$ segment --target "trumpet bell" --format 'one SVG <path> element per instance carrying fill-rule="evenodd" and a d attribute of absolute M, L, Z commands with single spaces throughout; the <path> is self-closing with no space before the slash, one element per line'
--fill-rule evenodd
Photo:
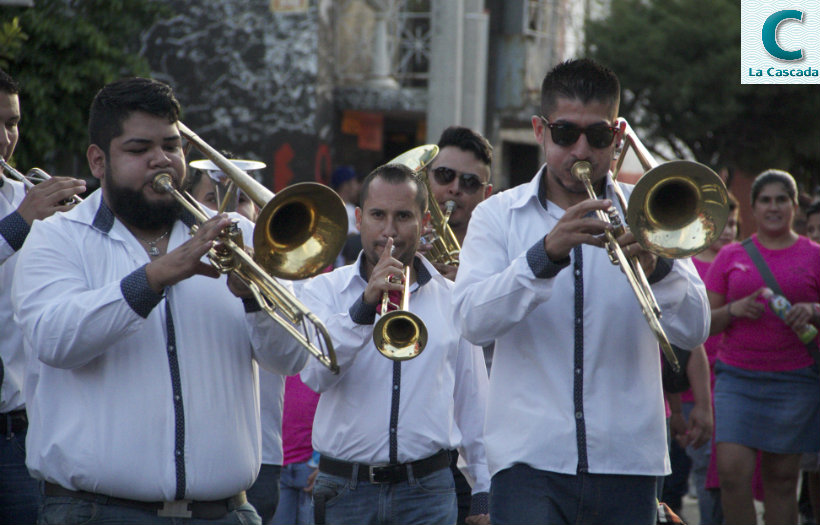
<path fill-rule="evenodd" d="M 347 214 L 343 202 L 337 193 L 322 184 L 307 182 L 289 186 L 274 196 L 264 207 L 257 218 L 254 234 L 254 260 L 272 275 L 288 280 L 303 279 L 319 274 L 333 262 L 345 242 L 347 233 Z"/>
<path fill-rule="evenodd" d="M 629 199 L 626 221 L 637 240 L 646 250 L 667 258 L 679 258 L 691 256 L 705 249 L 720 236 L 728 218 L 728 193 L 721 179 L 713 170 L 697 162 L 682 160 L 673 160 L 659 165 L 649 170 L 638 180 Z"/>
<path fill-rule="evenodd" d="M 380 353 L 389 359 L 396 361 L 409 360 L 419 355 L 425 347 L 428 339 L 426 327 L 419 317 L 407 310 L 394 310 L 383 315 L 375 325 L 373 333 L 374 344 Z"/>

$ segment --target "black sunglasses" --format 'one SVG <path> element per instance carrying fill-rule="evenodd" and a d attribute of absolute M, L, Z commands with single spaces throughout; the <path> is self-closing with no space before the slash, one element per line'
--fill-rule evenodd
<path fill-rule="evenodd" d="M 545 124 L 550 129 L 552 141 L 557 145 L 564 147 L 574 144 L 580 137 L 582 133 L 586 135 L 589 145 L 594 148 L 598 149 L 602 149 L 611 145 L 615 137 L 618 130 L 618 126 L 612 126 L 602 123 L 594 124 L 583 128 L 575 124 L 566 122 L 550 123 L 545 117 L 541 117 Z"/>
<path fill-rule="evenodd" d="M 488 183 L 482 182 L 478 175 L 473 173 L 460 173 L 453 169 L 441 166 L 432 170 L 434 178 L 439 185 L 449 185 L 455 178 L 457 174 L 459 178 L 459 189 L 463 192 L 469 194 L 473 194 Z"/>

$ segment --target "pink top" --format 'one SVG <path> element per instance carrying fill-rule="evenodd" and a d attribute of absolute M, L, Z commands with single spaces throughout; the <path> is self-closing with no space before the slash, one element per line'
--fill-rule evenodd
<path fill-rule="evenodd" d="M 314 416 L 320 395 L 303 384 L 298 374 L 286 378 L 282 421 L 283 465 L 305 462 L 312 456 L 312 429 Z"/>
<path fill-rule="evenodd" d="M 718 351 L 718 358 L 729 365 L 750 370 L 773 371 L 786 371 L 810 366 L 813 362 L 805 346 L 791 329 L 767 307 L 760 319 L 734 318 L 724 332 L 724 344 Z M 820 298 L 820 246 L 801 236 L 788 248 L 777 250 L 768 249 L 759 244 L 756 234 L 751 237 L 788 300 L 793 304 L 799 302 L 817 302 Z M 724 247 L 718 254 L 704 280 L 707 290 L 725 296 L 727 303 L 747 296 L 765 285 L 760 273 L 740 243 L 733 243 Z"/>

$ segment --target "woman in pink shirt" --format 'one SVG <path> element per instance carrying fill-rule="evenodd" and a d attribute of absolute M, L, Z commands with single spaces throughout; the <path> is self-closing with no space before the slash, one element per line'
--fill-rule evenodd
<path fill-rule="evenodd" d="M 705 281 L 712 309 L 712 334 L 723 332 L 724 338 L 717 354 L 715 395 L 717 458 L 724 515 L 727 525 L 756 523 L 751 486 L 757 451 L 761 451 L 761 470 L 764 493 L 764 516 L 766 523 L 797 523 L 796 490 L 801 453 L 820 451 L 820 378 L 811 356 L 793 330 L 809 322 L 820 325 L 817 303 L 820 299 L 820 247 L 795 233 L 792 228 L 797 192 L 794 179 L 785 171 L 767 170 L 755 179 L 751 190 L 752 212 L 758 228 L 752 239 L 793 308 L 783 321 L 771 311 L 760 295 L 767 285 L 741 244 L 731 244 L 720 251 L 708 271 Z"/>

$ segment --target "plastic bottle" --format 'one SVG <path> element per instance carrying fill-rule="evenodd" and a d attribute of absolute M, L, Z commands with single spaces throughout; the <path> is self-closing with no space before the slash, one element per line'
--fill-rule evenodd
<path fill-rule="evenodd" d="M 782 319 L 784 319 L 787 313 L 792 307 L 791 303 L 784 296 L 776 294 L 770 289 L 766 288 L 761 294 L 763 298 L 767 300 L 769 306 L 773 313 Z M 816 327 L 811 324 L 807 323 L 799 330 L 795 330 L 801 341 L 805 344 L 810 342 L 817 337 L 818 331 Z"/>

